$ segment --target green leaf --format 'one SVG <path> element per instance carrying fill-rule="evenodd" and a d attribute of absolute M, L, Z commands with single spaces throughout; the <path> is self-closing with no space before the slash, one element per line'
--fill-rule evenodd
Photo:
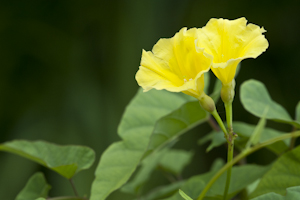
<path fill-rule="evenodd" d="M 278 194 L 274 193 L 267 193 L 269 194 L 265 194 L 255 198 L 251 199 L 252 200 L 284 200 L 286 199 L 282 196 Z M 288 199 L 286 200 L 290 200 L 292 199 Z M 295 200 L 297 200 L 296 198 Z"/>
<path fill-rule="evenodd" d="M 249 164 L 250 165 L 237 166 L 232 168 L 232 174 L 231 183 L 229 188 L 228 195 L 231 199 L 234 196 L 243 189 L 245 188 L 256 180 L 260 178 L 271 168 L 268 166 L 261 166 Z M 224 173 L 216 182 L 208 192 L 206 196 L 215 197 L 219 197 L 222 199 L 223 194 L 226 181 L 226 173 Z"/>
<path fill-rule="evenodd" d="M 186 200 L 194 200 L 191 198 L 187 195 L 181 190 L 179 188 L 179 194 Z"/>
<path fill-rule="evenodd" d="M 95 158 L 95 154 L 93 150 L 88 147 L 72 145 L 68 145 L 62 146 L 42 141 L 36 141 L 34 142 L 22 140 L 14 140 L 16 141 L 7 142 L 0 145 L 0 150 L 16 154 L 23 157 L 38 163 L 50 169 L 55 171 L 61 175 L 68 179 L 72 178 L 75 174 L 82 170 L 87 169 L 93 164 Z"/>
<path fill-rule="evenodd" d="M 124 192 L 139 195 L 141 192 L 142 186 L 151 178 L 151 174 L 154 170 L 158 168 L 162 170 L 166 171 L 166 173 L 173 173 L 177 177 L 181 173 L 185 166 L 189 164 L 194 153 L 188 151 L 172 149 L 163 149 L 162 151 L 154 153 L 147 157 L 142 161 L 142 165 L 132 180 L 123 186 L 121 190 Z"/>
<path fill-rule="evenodd" d="M 300 101 L 299 101 L 296 107 L 296 117 L 295 118 L 298 123 L 300 123 Z"/>
<path fill-rule="evenodd" d="M 95 173 L 96 177 L 92 185 L 91 196 L 91 200 L 100 200 L 105 199 L 110 193 L 119 188 L 126 183 L 137 167 L 144 156 L 148 146 L 152 148 L 150 152 L 154 151 L 157 147 L 161 147 L 177 138 L 181 134 L 185 132 L 194 126 L 204 121 L 200 106 L 196 107 L 195 102 L 187 102 L 195 98 L 179 93 L 174 93 L 163 91 L 152 90 L 143 94 L 141 89 L 127 107 L 120 124 L 118 128 L 118 132 L 123 141 L 117 142 L 113 144 L 103 153 Z M 151 138 L 157 138 L 154 143 L 149 143 Z M 190 113 L 190 109 L 196 109 L 200 113 L 194 112 Z M 188 124 L 191 122 L 195 124 Z M 176 126 L 181 121 L 178 126 Z"/>
<path fill-rule="evenodd" d="M 211 171 L 215 172 L 222 168 L 225 163 L 224 163 L 223 159 L 219 158 L 216 158 L 212 164 L 211 168 L 210 169 L 210 173 Z"/>
<path fill-rule="evenodd" d="M 245 148 L 247 142 L 251 136 L 255 131 L 256 126 L 254 125 L 247 124 L 243 122 L 233 122 L 233 128 L 234 132 L 238 134 L 238 136 L 235 141 L 236 147 L 242 150 Z M 212 141 L 206 150 L 208 152 L 212 150 L 214 148 L 226 143 L 226 140 L 222 131 L 218 132 L 212 131 L 212 132 L 208 134 L 199 140 L 197 144 L 202 145 L 208 141 Z M 287 139 L 270 145 L 266 147 L 273 152 L 278 155 L 284 152 L 288 149 L 290 144 L 290 141 L 291 140 Z M 264 128 L 260 136 L 259 142 L 261 143 L 278 136 L 285 133 L 272 129 L 268 128 Z"/>
<path fill-rule="evenodd" d="M 132 180 L 122 187 L 122 191 L 127 193 L 138 194 L 140 190 L 142 185 L 150 178 L 151 174 L 155 169 L 158 165 L 160 160 L 166 152 L 167 150 L 165 149 L 160 152 L 153 153 L 142 161 L 142 165 Z"/>
<path fill-rule="evenodd" d="M 185 182 L 183 181 L 178 181 L 165 186 L 161 186 L 155 189 L 148 194 L 138 198 L 135 200 L 141 200 L 139 199 L 148 200 L 152 200 L 163 199 L 177 192 L 180 187 Z"/>
<path fill-rule="evenodd" d="M 231 183 L 228 194 L 228 199 L 232 198 L 239 192 L 253 182 L 265 174 L 269 169 L 269 167 L 260 166 L 254 165 L 245 165 L 232 168 L 232 174 Z M 195 176 L 191 178 L 180 188 L 188 194 L 191 198 L 196 199 L 206 185 L 216 172 L 217 171 L 212 171 L 202 175 Z M 226 181 L 226 173 L 224 173 L 214 184 L 211 188 L 206 194 L 206 198 L 220 200 L 223 198 L 223 194 Z M 182 198 L 177 194 L 172 197 L 167 200 L 179 200 Z"/>
<path fill-rule="evenodd" d="M 289 200 L 295 200 L 299 199 L 300 193 L 300 186 L 297 186 L 293 187 L 287 188 L 287 191 L 286 198 L 284 199 Z"/>
<path fill-rule="evenodd" d="M 185 104 L 178 109 L 169 114 L 158 121 L 152 134 L 150 143 L 148 149 L 149 153 L 155 149 L 159 149 L 169 142 L 176 139 L 182 134 L 186 132 L 196 126 L 208 120 L 209 114 L 201 108 L 198 101 L 190 102 Z"/>
<path fill-rule="evenodd" d="M 250 184 L 246 187 L 247 195 L 251 194 L 256 188 L 258 185 L 261 179 L 260 178 L 258 179 L 252 183 Z"/>
<path fill-rule="evenodd" d="M 34 199 L 37 200 L 85 200 L 86 198 L 79 197 L 73 196 L 75 197 L 69 196 L 60 196 L 60 197 L 46 198 L 48 199 L 42 198 Z"/>
<path fill-rule="evenodd" d="M 177 176 L 181 174 L 182 171 L 191 161 L 193 154 L 194 153 L 182 150 L 178 150 L 172 149 L 163 154 L 162 158 L 159 161 L 159 166 L 164 170 L 172 173 Z"/>
<path fill-rule="evenodd" d="M 235 141 L 236 146 L 243 150 L 249 138 L 255 130 L 256 126 L 254 125 L 247 124 L 243 122 L 233 122 L 233 126 L 234 132 L 238 134 L 238 136 L 236 140 Z M 270 145 L 266 147 L 272 151 L 276 154 L 278 155 L 284 152 L 289 148 L 290 141 L 291 140 L 287 139 L 286 140 L 280 141 Z M 264 142 L 273 138 L 281 135 L 285 133 L 269 128 L 264 128 L 261 134 L 260 139 L 260 143 Z"/>
<path fill-rule="evenodd" d="M 44 197 L 40 199 L 46 198 L 48 195 L 48 193 L 51 188 L 51 186 L 47 184 L 46 180 L 43 174 L 44 173 L 38 172 L 31 176 L 30 178 L 23 189 L 22 188 L 21 192 L 17 195 L 16 200 L 23 200 L 36 199 L 42 197 Z"/>
<path fill-rule="evenodd" d="M 224 133 L 221 131 L 215 132 L 217 131 L 212 131 L 212 132 L 206 135 L 202 138 L 198 140 L 198 144 L 201 145 L 209 141 L 211 141 L 210 145 L 207 147 L 206 152 L 208 152 L 212 150 L 212 149 L 221 145 L 225 143 L 226 143 L 226 139 L 224 137 Z"/>
<path fill-rule="evenodd" d="M 208 182 L 217 171 L 222 168 L 223 164 L 224 166 L 224 161 L 221 159 L 216 159 L 213 163 L 209 172 L 196 176 L 193 177 L 186 181 L 180 188 L 186 191 L 187 192 L 186 190 L 189 189 L 188 194 L 189 192 L 193 193 L 193 190 L 197 190 L 198 187 L 200 187 L 200 190 L 203 190 L 205 186 L 206 182 Z M 178 192 L 177 193 L 170 197 L 164 200 L 183 200 Z M 199 180 L 201 181 L 198 181 Z"/>
<path fill-rule="evenodd" d="M 261 136 L 261 134 L 263 130 L 264 129 L 266 124 L 266 120 L 265 116 L 268 111 L 268 107 L 266 107 L 264 111 L 263 117 L 260 119 L 257 125 L 254 130 L 254 131 L 250 137 L 246 145 L 246 148 L 250 148 L 251 145 L 255 145 L 259 143 Z"/>
<path fill-rule="evenodd" d="M 287 188 L 286 195 L 284 196 L 279 195 L 275 193 L 274 192 L 265 194 L 252 199 L 253 200 L 298 200 L 300 195 L 300 186 L 294 186 L 296 187 L 291 187 Z"/>
<path fill-rule="evenodd" d="M 267 90 L 263 83 L 260 82 L 255 80 L 249 80 L 244 82 L 241 86 L 241 90 L 240 94 L 241 102 L 245 109 L 249 112 L 258 117 L 262 117 L 263 115 L 264 109 L 269 105 L 269 109 L 266 115 L 266 119 L 268 119 L 284 123 L 287 123 L 297 127 L 300 128 L 300 123 L 293 120 L 287 112 L 282 106 L 277 103 L 273 101 L 269 95 Z"/>
<path fill-rule="evenodd" d="M 284 195 L 286 191 L 286 188 L 294 186 L 300 185 L 300 146 L 298 146 L 298 147 L 291 151 L 286 153 L 279 158 L 273 165 L 269 172 L 264 175 L 261 180 L 255 191 L 251 194 L 251 197 L 255 197 L 264 194 L 268 193 L 273 192 Z"/>

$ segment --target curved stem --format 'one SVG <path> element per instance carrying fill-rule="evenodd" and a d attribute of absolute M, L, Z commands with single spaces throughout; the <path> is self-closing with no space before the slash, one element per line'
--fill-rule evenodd
<path fill-rule="evenodd" d="M 213 130 L 219 132 L 220 130 L 220 128 L 211 115 L 208 120 L 209 125 L 210 125 Z"/>
<path fill-rule="evenodd" d="M 226 140 L 228 139 L 228 134 L 226 129 L 221 118 L 220 117 L 217 111 L 216 112 L 216 108 L 211 114 L 213 115 L 219 125 L 221 129 L 224 133 Z"/>
<path fill-rule="evenodd" d="M 248 149 L 246 149 L 238 155 L 230 162 L 223 166 L 214 176 L 208 183 L 201 193 L 198 197 L 197 200 L 202 200 L 207 192 L 218 178 L 230 167 L 248 155 L 264 147 L 279 141 L 286 139 L 300 136 L 300 131 L 296 131 L 289 134 L 285 134 L 266 141 L 260 144 L 254 146 Z"/>

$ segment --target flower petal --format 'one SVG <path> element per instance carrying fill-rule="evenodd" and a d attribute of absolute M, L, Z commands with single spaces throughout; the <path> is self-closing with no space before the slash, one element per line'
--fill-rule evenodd
<path fill-rule="evenodd" d="M 175 74 L 171 72 L 168 66 L 165 61 L 154 56 L 152 52 L 147 52 L 143 50 L 140 69 L 137 73 L 136 75 L 136 79 L 139 85 L 144 88 L 145 92 L 153 88 L 161 90 L 164 87 L 177 87 L 183 84 L 183 80 L 180 80 Z"/>
<path fill-rule="evenodd" d="M 268 48 L 268 42 L 263 34 L 265 30 L 256 25 L 252 24 L 247 24 L 247 20 L 243 17 L 235 20 L 219 19 L 212 19 L 208 22 L 206 26 L 198 30 L 198 34 L 199 38 L 197 42 L 197 47 L 204 48 L 206 53 L 213 55 L 213 61 L 212 70 L 215 74 L 222 82 L 224 84 L 230 83 L 234 77 L 236 68 L 239 62 L 244 59 L 249 58 L 255 58 L 257 57 Z"/>
<path fill-rule="evenodd" d="M 197 29 L 195 28 L 187 30 L 187 28 L 183 28 L 170 39 L 160 39 L 154 46 L 151 52 L 143 51 L 142 59 L 140 68 L 136 75 L 137 80 L 139 85 L 143 87 L 145 92 L 153 88 L 160 90 L 163 89 L 174 92 L 183 92 L 197 98 L 202 95 L 204 86 L 203 74 L 209 70 L 212 63 L 212 56 L 205 53 L 204 49 L 196 48 L 195 40 L 197 39 Z"/>
<path fill-rule="evenodd" d="M 232 59 L 225 63 L 219 63 L 213 64 L 213 66 L 211 69 L 215 75 L 222 83 L 224 85 L 231 83 L 235 76 L 237 66 L 242 59 Z"/>
<path fill-rule="evenodd" d="M 143 66 L 140 66 L 139 71 L 136 73 L 136 77 L 135 77 L 138 83 L 144 90 L 144 92 L 146 92 L 154 88 L 158 90 L 161 90 L 167 88 L 168 88 L 170 92 L 171 90 L 175 92 L 174 89 L 178 88 L 170 81 L 166 79 L 157 73 Z M 171 89 L 174 88 L 173 90 Z M 180 91 L 175 91 L 178 92 Z"/>

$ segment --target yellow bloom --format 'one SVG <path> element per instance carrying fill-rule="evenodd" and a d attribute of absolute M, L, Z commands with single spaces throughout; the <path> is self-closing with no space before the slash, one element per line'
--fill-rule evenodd
<path fill-rule="evenodd" d="M 143 50 L 140 67 L 136 75 L 136 79 L 139 85 L 143 88 L 145 92 L 153 88 L 159 90 L 164 89 L 173 92 L 182 92 L 199 99 L 205 93 L 203 92 L 204 86 L 204 72 L 209 71 L 212 61 L 212 56 L 205 53 L 203 49 L 196 47 L 195 43 L 197 35 L 197 28 L 188 29 L 183 27 L 174 37 L 167 39 L 160 39 L 153 48 L 152 52 Z"/>
<path fill-rule="evenodd" d="M 219 19 L 212 19 L 208 22 L 206 26 L 198 30 L 198 34 L 197 47 L 204 48 L 206 53 L 213 55 L 213 63 L 211 68 L 213 72 L 222 83 L 224 85 L 230 84 L 234 78 L 236 70 L 236 68 L 240 61 L 247 58 L 256 58 L 268 48 L 268 42 L 265 37 L 262 33 L 267 32 L 262 28 L 253 24 L 247 24 L 247 20 L 243 17 L 235 20 Z"/>

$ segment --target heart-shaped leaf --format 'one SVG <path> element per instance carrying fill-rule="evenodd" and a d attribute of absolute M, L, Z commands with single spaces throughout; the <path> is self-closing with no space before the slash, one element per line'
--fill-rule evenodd
<path fill-rule="evenodd" d="M 117 142 L 113 144 L 103 153 L 95 174 L 96 176 L 92 186 L 91 196 L 91 200 L 104 200 L 110 193 L 119 188 L 125 183 L 126 183 L 137 167 L 147 151 L 147 147 L 149 146 L 151 152 L 175 139 L 181 134 L 198 124 L 204 122 L 201 112 L 197 113 L 193 112 L 191 115 L 198 115 L 198 122 L 194 116 L 186 115 L 190 112 L 185 110 L 186 109 L 195 108 L 195 101 L 190 106 L 190 101 L 194 98 L 180 93 L 172 93 L 165 91 L 152 90 L 144 94 L 141 89 L 127 107 L 118 129 L 118 132 L 123 141 Z M 164 130 L 164 137 L 149 144 L 151 138 L 155 138 L 155 133 L 161 133 L 161 130 Z M 175 125 L 181 120 L 185 121 L 183 125 L 177 126 Z M 166 124 L 167 122 L 169 127 L 175 127 L 172 129 L 168 130 Z M 173 116 L 180 118 L 177 121 Z M 166 121 L 161 123 L 160 119 Z"/>
<path fill-rule="evenodd" d="M 7 142 L 0 145 L 0 150 L 16 154 L 23 157 L 38 163 L 50 169 L 55 171 L 64 177 L 68 179 L 72 178 L 75 174 L 82 170 L 87 169 L 93 164 L 95 157 L 95 153 L 91 148 L 82 146 L 70 145 L 62 146 L 42 141 L 37 141 L 33 142 L 24 140 L 16 140 L 11 142 Z"/>
<path fill-rule="evenodd" d="M 276 121 L 284 123 L 287 123 L 297 127 L 300 128 L 300 123 L 296 121 L 294 121 L 283 107 L 271 99 L 271 98 L 264 84 L 256 80 L 249 80 L 244 82 L 241 86 L 240 93 L 241 102 L 245 109 L 249 112 L 258 117 L 263 117 L 264 111 L 266 107 L 269 107 L 268 111 L 266 114 L 266 119 L 270 119 Z"/>

